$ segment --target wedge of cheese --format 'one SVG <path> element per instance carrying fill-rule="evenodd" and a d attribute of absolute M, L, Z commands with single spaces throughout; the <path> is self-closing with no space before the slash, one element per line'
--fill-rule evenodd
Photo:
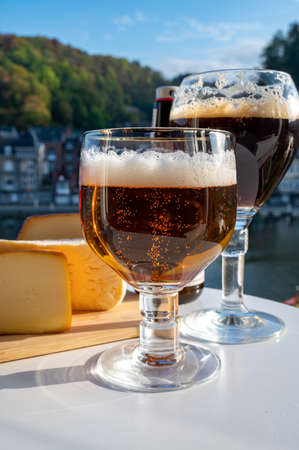
<path fill-rule="evenodd" d="M 71 298 L 73 310 L 107 310 L 119 304 L 124 298 L 126 291 L 126 283 L 108 266 L 96 256 L 83 239 L 70 239 L 68 240 L 17 241 L 7 240 L 0 240 L 0 252 L 19 251 L 33 250 L 42 251 L 52 251 L 59 252 L 65 256 L 67 262 L 71 285 Z M 55 277 L 51 281 L 55 283 Z"/>
<path fill-rule="evenodd" d="M 38 251 L 23 251 L 0 253 L 0 334 L 21 334 L 49 333 L 63 331 L 71 327 L 71 312 L 70 283 L 66 258 L 61 253 Z"/>
<path fill-rule="evenodd" d="M 62 239 L 83 238 L 83 235 L 80 222 L 80 217 L 78 213 L 60 213 L 54 214 L 35 216 L 28 217 L 24 222 L 22 227 L 17 237 L 18 240 L 30 240 L 53 239 Z"/>

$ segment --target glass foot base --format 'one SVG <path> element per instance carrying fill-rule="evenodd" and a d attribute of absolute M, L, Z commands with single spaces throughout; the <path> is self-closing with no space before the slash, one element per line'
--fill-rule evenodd
<path fill-rule="evenodd" d="M 183 317 L 180 331 L 183 336 L 189 340 L 196 342 L 196 340 L 226 344 L 238 344 L 256 342 L 266 340 L 281 334 L 285 326 L 281 320 L 270 314 L 258 311 L 253 311 L 238 315 L 234 315 L 230 313 L 217 312 L 211 309 L 205 309 L 205 310 L 194 312 Z"/>
<path fill-rule="evenodd" d="M 180 345 L 183 352 L 181 360 L 170 366 L 151 366 L 140 363 L 136 356 L 137 354 L 138 341 L 117 345 L 105 351 L 99 357 L 93 375 L 113 387 L 119 387 L 127 390 L 148 392 L 176 390 L 185 388 L 195 383 L 201 383 L 214 377 L 220 368 L 220 360 L 215 354 L 205 349 L 188 345 Z"/>

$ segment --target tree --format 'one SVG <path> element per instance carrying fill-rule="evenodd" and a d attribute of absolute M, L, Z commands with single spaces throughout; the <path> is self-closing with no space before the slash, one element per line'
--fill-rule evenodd
<path fill-rule="evenodd" d="M 262 55 L 263 64 L 265 68 L 284 71 L 289 73 L 294 80 L 296 85 L 299 86 L 299 24 L 296 23 L 291 24 L 289 29 L 285 36 L 280 30 L 275 34 L 272 40 L 264 49 Z"/>
<path fill-rule="evenodd" d="M 130 62 L 126 59 L 99 55 L 90 55 L 83 51 L 61 43 L 57 40 L 40 37 L 19 37 L 14 35 L 0 34 L 0 125 L 15 125 L 22 128 L 31 125 L 69 125 L 79 130 L 103 127 L 115 127 L 127 124 L 150 124 L 155 93 L 155 89 L 159 86 L 179 83 L 184 75 L 180 75 L 172 81 L 165 79 L 161 74 L 147 66 L 143 66 L 137 61 Z"/>
<path fill-rule="evenodd" d="M 71 125 L 72 123 L 73 115 L 72 108 L 69 102 L 62 100 L 57 99 L 53 101 L 52 106 L 52 120 L 56 123 L 62 125 Z"/>
<path fill-rule="evenodd" d="M 14 35 L 0 34 L 0 125 L 15 125 L 21 127 L 32 125 L 70 125 L 79 130 L 103 127 L 112 127 L 121 126 L 125 124 L 150 123 L 155 89 L 159 85 L 168 84 L 161 74 L 147 67 L 143 67 L 136 61 L 130 62 L 124 58 L 116 58 L 111 56 L 89 55 L 83 51 L 63 44 L 56 40 L 39 37 L 18 37 Z"/>
<path fill-rule="evenodd" d="M 16 124 L 20 127 L 26 127 L 28 123 L 31 123 L 42 126 L 48 126 L 50 119 L 50 113 L 46 106 L 42 101 L 40 97 L 36 95 L 28 95 L 25 99 L 19 114 L 18 120 Z"/>

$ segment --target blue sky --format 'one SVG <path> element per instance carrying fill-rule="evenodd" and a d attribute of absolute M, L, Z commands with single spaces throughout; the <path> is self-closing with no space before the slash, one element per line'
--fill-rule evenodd
<path fill-rule="evenodd" d="M 104 0 L 0 0 L 0 32 L 30 36 L 39 35 L 57 38 L 62 42 L 79 48 L 93 54 L 107 54 L 139 61 L 143 65 L 147 65 L 169 77 L 186 72 L 195 72 L 220 68 L 257 67 L 261 64 L 259 56 L 263 47 L 269 42 L 276 31 L 281 30 L 286 33 L 291 22 L 299 21 L 299 0 L 206 0 L 138 1 Z"/>

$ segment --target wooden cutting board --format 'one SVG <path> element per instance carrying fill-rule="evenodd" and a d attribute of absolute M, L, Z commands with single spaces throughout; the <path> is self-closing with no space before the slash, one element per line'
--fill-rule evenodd
<path fill-rule="evenodd" d="M 140 317 L 138 299 L 138 295 L 128 294 L 121 304 L 109 311 L 97 312 L 79 312 L 73 314 L 72 325 L 69 331 L 61 333 L 30 335 L 0 335 L 0 362 L 6 362 L 31 357 L 43 355 L 95 345 L 136 337 L 139 335 L 139 325 Z"/>

